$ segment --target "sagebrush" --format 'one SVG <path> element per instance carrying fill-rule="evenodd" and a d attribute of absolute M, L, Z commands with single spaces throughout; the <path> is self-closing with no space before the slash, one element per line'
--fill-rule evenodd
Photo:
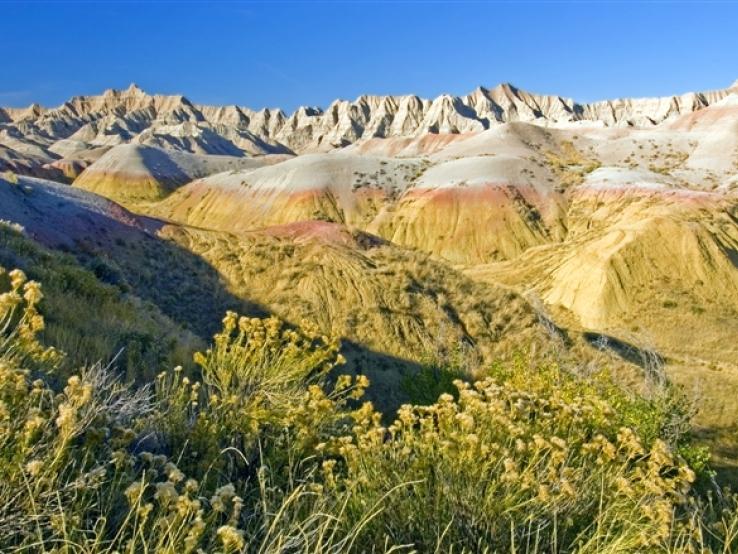
<path fill-rule="evenodd" d="M 532 367 L 519 363 L 489 369 L 477 383 L 454 380 L 455 395 L 445 393 L 428 406 L 403 405 L 391 424 L 362 397 L 369 384 L 365 376 L 340 376 L 339 342 L 308 325 L 292 327 L 276 319 L 241 318 L 230 312 L 210 349 L 194 357 L 199 369 L 189 374 L 179 367 L 159 375 L 153 385 L 135 388 L 116 379 L 111 368 L 98 364 L 86 367 L 57 387 L 55 373 L 65 354 L 41 345 L 37 338 L 45 324 L 37 308 L 43 297 L 40 286 L 18 270 L 0 275 L 0 433 L 0 550 L 26 552 L 553 552 L 730 552 L 738 549 L 738 519 L 734 497 L 705 493 L 710 475 L 705 458 L 691 447 L 679 401 L 638 397 L 621 390 L 604 373 L 584 382 L 556 366 Z"/>

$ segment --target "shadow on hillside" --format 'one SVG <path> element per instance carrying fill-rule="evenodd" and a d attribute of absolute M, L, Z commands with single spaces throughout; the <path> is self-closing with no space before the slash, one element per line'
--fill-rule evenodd
<path fill-rule="evenodd" d="M 663 365 L 666 360 L 658 353 L 652 350 L 639 347 L 625 341 L 609 335 L 593 332 L 584 332 L 583 337 L 590 345 L 602 351 L 608 351 L 615 354 L 623 360 L 639 367 L 645 370 L 653 369 L 654 365 Z"/>
<path fill-rule="evenodd" d="M 224 313 L 229 310 L 251 317 L 269 317 L 271 311 L 260 304 L 234 295 L 216 269 L 200 257 L 173 242 L 150 235 L 143 235 L 134 241 L 113 240 L 111 245 L 78 241 L 77 255 L 87 259 L 83 261 L 102 280 L 114 284 L 130 287 L 133 294 L 156 305 L 165 315 L 210 343 L 213 334 L 220 330 Z M 402 380 L 420 370 L 421 364 L 374 350 L 353 341 L 342 338 L 342 352 L 348 362 L 339 368 L 337 373 L 366 374 L 372 383 L 366 397 L 388 416 L 408 399 L 403 391 Z"/>
<path fill-rule="evenodd" d="M 209 343 L 213 334 L 220 330 L 223 316 L 228 309 L 249 317 L 266 317 L 272 314 L 268 308 L 232 293 L 218 271 L 200 256 L 171 241 L 157 236 L 155 232 L 163 226 L 162 222 L 149 218 L 136 218 L 142 226 L 137 228 L 127 225 L 116 219 L 102 220 L 97 213 L 95 218 L 80 218 L 74 226 L 74 237 L 57 237 L 64 240 L 49 240 L 48 228 L 43 236 L 47 245 L 72 255 L 101 281 L 117 287 L 157 306 L 160 311 L 175 322 Z M 356 342 L 344 339 L 342 351 L 348 363 L 340 368 L 340 372 L 367 375 L 372 383 L 368 396 L 384 412 L 389 414 L 407 400 L 403 393 L 402 380 L 420 370 L 421 366 L 415 362 L 372 350 Z"/>
<path fill-rule="evenodd" d="M 19 222 L 25 229 L 25 235 L 46 247 L 69 254 L 100 281 L 155 305 L 160 312 L 207 343 L 220 328 L 223 316 L 228 309 L 250 317 L 264 317 L 270 315 L 270 309 L 234 294 L 218 271 L 200 256 L 173 241 L 157 235 L 167 223 L 154 218 L 138 216 L 119 206 L 94 196 L 56 185 L 35 183 L 31 194 L 13 194 L 11 202 L 0 203 L 0 219 Z M 352 341 L 344 341 L 343 352 L 349 362 L 340 371 L 366 374 L 372 382 L 370 397 L 382 409 L 393 410 L 406 400 L 402 394 L 402 380 L 421 369 L 417 363 L 372 350 Z"/>
<path fill-rule="evenodd" d="M 724 485 L 738 486 L 738 444 L 738 426 L 731 426 L 729 427 L 722 427 L 700 428 L 695 430 L 695 437 L 699 443 L 709 445 L 712 457 L 710 462 L 711 468 L 715 470 L 717 484 Z"/>
<path fill-rule="evenodd" d="M 136 151 L 141 158 L 141 162 L 148 171 L 171 192 L 180 186 L 190 181 L 191 177 L 179 166 L 161 149 L 148 146 L 139 146 Z"/>
<path fill-rule="evenodd" d="M 347 361 L 346 365 L 338 368 L 337 373 L 358 374 L 364 374 L 369 378 L 371 385 L 367 392 L 366 400 L 370 400 L 387 418 L 392 418 L 399 407 L 408 401 L 408 396 L 404 389 L 403 380 L 419 372 L 424 367 L 417 362 L 376 351 L 351 340 L 342 339 L 342 352 Z"/>
<path fill-rule="evenodd" d="M 729 248 L 722 248 L 725 254 L 734 267 L 738 269 L 738 250 Z"/>
<path fill-rule="evenodd" d="M 25 236 L 46 247 L 70 254 L 101 281 L 156 305 L 166 315 L 186 329 L 207 340 L 219 327 L 219 322 L 226 310 L 232 309 L 248 315 L 264 315 L 267 311 L 256 304 L 240 300 L 228 292 L 218 273 L 203 260 L 173 243 L 156 236 L 165 223 L 155 219 L 136 216 L 124 208 L 100 197 L 62 185 L 51 183 L 27 182 L 25 188 L 4 186 L 0 190 L 0 219 L 20 224 Z"/>
<path fill-rule="evenodd" d="M 172 242 L 146 233 L 122 236 L 111 236 L 98 236 L 76 240 L 74 247 L 66 249 L 74 255 L 102 281 L 116 286 L 154 304 L 168 317 L 204 340 L 208 340 L 221 328 L 221 321 L 226 311 L 232 310 L 244 315 L 255 317 L 265 317 L 270 313 L 259 304 L 238 298 L 230 292 L 219 273 L 203 259 Z"/>

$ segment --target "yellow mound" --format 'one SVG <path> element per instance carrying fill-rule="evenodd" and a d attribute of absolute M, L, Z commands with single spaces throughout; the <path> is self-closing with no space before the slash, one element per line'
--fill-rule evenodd
<path fill-rule="evenodd" d="M 310 220 L 319 220 L 344 223 L 364 228 L 382 206 L 404 191 L 422 170 L 423 165 L 420 160 L 399 160 L 338 154 L 317 154 L 301 156 L 278 164 L 249 171 L 222 173 L 189 184 L 152 209 L 153 213 L 177 221 L 206 228 L 235 232 L 251 230 L 267 226 L 286 224 Z"/>
<path fill-rule="evenodd" d="M 155 147 L 129 144 L 113 147 L 80 174 L 74 182 L 74 186 L 88 190 L 130 206 L 140 202 L 160 200 L 178 188 L 194 179 L 231 168 L 236 169 L 246 166 L 258 167 L 267 161 L 229 156 L 214 156 L 198 155 L 175 151 L 170 151 Z"/>

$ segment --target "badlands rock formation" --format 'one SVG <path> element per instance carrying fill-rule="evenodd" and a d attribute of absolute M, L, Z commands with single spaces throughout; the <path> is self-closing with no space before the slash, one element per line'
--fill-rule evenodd
<path fill-rule="evenodd" d="M 155 208 L 155 212 L 169 218 L 200 226 L 208 226 L 209 222 L 216 221 L 215 228 L 228 231 L 245 231 L 267 226 L 311 220 L 330 221 L 365 228 L 375 218 L 380 208 L 396 199 L 409 188 L 426 165 L 419 159 L 399 159 L 338 153 L 302 155 L 281 163 L 253 170 L 242 170 L 217 174 L 191 183 L 177 191 Z"/>
<path fill-rule="evenodd" d="M 362 96 L 353 101 L 337 100 L 326 109 L 302 107 L 289 116 L 280 110 L 263 109 L 259 111 L 237 106 L 203 106 L 194 104 L 182 96 L 148 95 L 134 84 L 124 91 L 109 90 L 99 96 L 78 96 L 56 108 L 47 109 L 35 104 L 27 108 L 0 108 L 0 144 L 36 160 L 49 162 L 62 158 L 78 158 L 87 150 L 131 142 L 203 154 L 261 154 L 329 150 L 374 138 L 415 137 L 431 134 L 477 133 L 504 123 L 520 121 L 552 126 L 604 126 L 608 127 L 657 126 L 683 115 L 697 112 L 726 98 L 738 88 L 652 99 L 626 99 L 583 104 L 562 97 L 531 94 L 504 83 L 491 89 L 481 87 L 463 97 L 444 95 L 432 100 L 409 96 Z"/>
<path fill-rule="evenodd" d="M 112 199 L 124 201 L 160 200 L 180 186 L 200 177 L 228 170 L 259 167 L 267 163 L 270 157 L 252 158 L 225 156 L 198 156 L 185 151 L 169 150 L 152 146 L 142 146 L 138 144 L 121 144 L 110 149 L 76 179 L 75 186 L 89 190 Z"/>
<path fill-rule="evenodd" d="M 324 109 L 303 106 L 289 116 L 280 110 L 198 105 L 181 96 L 150 96 L 136 87 L 73 99 L 57 108 L 0 109 L 0 171 L 73 183 L 68 193 L 100 202 L 99 194 L 125 206 L 116 208 L 145 222 L 158 221 L 157 236 L 213 265 L 237 294 L 290 317 L 317 316 L 323 326 L 377 350 L 411 358 L 432 334 L 427 325 L 454 328 L 453 336 L 479 349 L 497 353 L 505 324 L 484 315 L 486 309 L 501 312 L 496 300 L 479 307 L 461 300 L 465 293 L 479 298 L 509 292 L 525 308 L 515 312 L 517 337 L 532 324 L 528 309 L 535 306 L 550 332 L 574 342 L 583 337 L 602 349 L 607 344 L 647 345 L 661 355 L 676 378 L 718 391 L 738 388 L 738 83 L 722 90 L 658 98 L 612 100 L 585 104 L 561 97 L 532 94 L 506 84 L 460 96 L 443 95 L 432 100 L 411 96 L 362 96 L 353 101 L 337 100 Z M 18 204 L 20 187 L 0 205 L 0 218 L 27 223 L 30 206 Z M 426 287 L 424 281 L 447 271 L 461 271 L 476 282 L 445 276 L 443 287 Z M 735 424 L 737 411 L 722 405 L 712 424 Z M 38 236 L 50 243 L 56 230 L 34 227 Z M 361 322 L 352 318 L 353 306 L 362 305 Z M 632 362 L 620 346 L 613 355 Z M 24 177 L 33 190 L 47 189 Z M 391 337 L 376 343 L 384 328 Z M 50 199 L 40 210 L 55 211 Z"/>
<path fill-rule="evenodd" d="M 474 347 L 480 357 L 492 361 L 513 355 L 517 341 L 534 344 L 539 356 L 552 351 L 558 344 L 540 327 L 534 307 L 520 295 L 502 287 L 477 282 L 425 255 L 403 249 L 364 233 L 352 231 L 340 224 L 317 221 L 271 227 L 238 235 L 191 227 L 134 214 L 112 201 L 80 189 L 42 179 L 20 176 L 8 182 L 0 176 L 0 226 L 9 222 L 43 245 L 75 253 L 105 279 L 155 304 L 166 316 L 206 340 L 216 330 L 225 310 L 232 309 L 248 315 L 276 314 L 289 321 L 311 320 L 344 340 L 344 353 L 350 362 L 348 369 L 367 373 L 377 385 L 374 393 L 380 405 L 396 407 L 402 399 L 401 382 L 418 367 L 416 361 L 432 352 L 442 356 L 462 344 Z"/>

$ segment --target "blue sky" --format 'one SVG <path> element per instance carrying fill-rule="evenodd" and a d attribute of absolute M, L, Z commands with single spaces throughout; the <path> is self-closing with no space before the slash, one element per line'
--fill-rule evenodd
<path fill-rule="evenodd" d="M 194 102 L 244 105 L 256 108 L 275 105 L 290 111 L 300 104 L 325 106 L 335 98 L 353 98 L 361 94 L 416 94 L 430 98 L 442 93 L 463 94 L 478 86 L 509 82 L 533 92 L 560 94 L 585 101 L 622 96 L 660 95 L 723 87 L 738 79 L 738 2 L 418 2 L 159 2 L 0 2 L 0 52 L 4 53 L 0 78 L 0 105 L 19 106 L 35 101 L 52 107 L 77 94 L 96 94 L 107 88 L 123 88 L 133 81 L 149 92 L 184 94 Z"/>

